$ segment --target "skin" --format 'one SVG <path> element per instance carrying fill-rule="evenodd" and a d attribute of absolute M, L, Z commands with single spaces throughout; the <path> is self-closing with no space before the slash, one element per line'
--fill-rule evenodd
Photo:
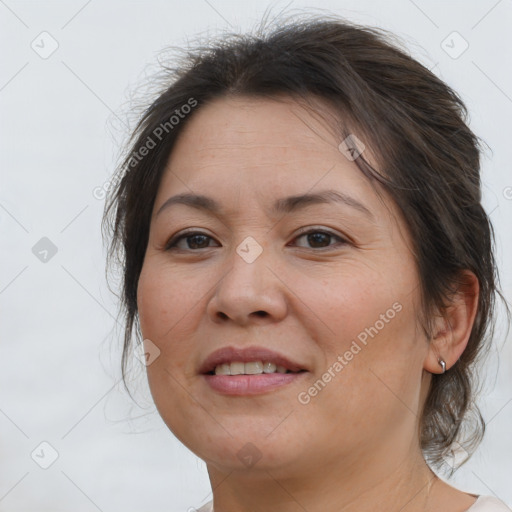
<path fill-rule="evenodd" d="M 397 208 L 384 193 L 379 196 L 357 167 L 337 148 L 341 140 L 317 117 L 291 99 L 276 100 L 241 97 L 218 99 L 196 112 L 181 134 L 171 156 L 156 197 L 148 245 L 138 287 L 138 305 L 142 335 L 161 351 L 147 368 L 149 384 L 158 410 L 170 430 L 192 451 L 206 461 L 213 489 L 215 511 L 339 511 L 351 512 L 444 510 L 462 512 L 474 503 L 475 497 L 457 490 L 435 477 L 424 461 L 418 443 L 418 420 L 433 373 L 441 373 L 437 358 L 441 354 L 449 369 L 458 359 L 467 343 L 476 310 L 478 283 L 472 273 L 465 273 L 467 285 L 456 294 L 446 317 L 437 318 L 435 339 L 426 339 L 419 321 L 420 301 L 418 273 L 411 252 L 411 241 Z M 260 395 L 232 397 L 213 391 L 196 370 L 209 353 L 228 345 L 239 347 L 258 345 L 271 348 L 301 363 L 308 371 L 299 381 Z M 298 401 L 298 394 L 308 390 L 366 328 L 373 326 L 396 303 L 402 307 L 327 385 L 305 405 Z M 277 198 L 329 189 L 340 191 L 364 204 L 372 216 L 350 206 L 336 203 L 316 204 L 285 215 L 271 215 L 269 208 Z M 189 192 L 211 196 L 223 206 L 221 216 L 180 204 L 156 212 L 171 195 Z M 248 235 L 256 239 L 263 251 L 253 263 L 247 263 L 235 250 Z M 167 241 L 189 227 L 212 238 L 183 238 L 174 249 L 166 250 Z M 260 458 L 255 464 L 245 465 L 236 454 L 249 442 Z M 313 238 L 297 233 L 302 228 L 331 232 L 336 236 Z M 374 163 L 369 147 L 364 155 Z"/>

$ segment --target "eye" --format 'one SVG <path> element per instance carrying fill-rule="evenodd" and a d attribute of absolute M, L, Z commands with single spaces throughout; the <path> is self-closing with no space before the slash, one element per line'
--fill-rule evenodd
<path fill-rule="evenodd" d="M 209 243 L 215 239 L 202 232 L 186 232 L 171 238 L 165 247 L 165 250 L 193 250 L 206 249 L 213 246 Z M 316 229 L 311 229 L 300 234 L 294 240 L 304 239 L 308 245 L 298 244 L 299 247 L 315 249 L 323 249 L 340 245 L 344 245 L 348 243 L 345 239 L 335 234 L 328 231 Z M 338 241 L 334 245 L 332 241 Z"/>
<path fill-rule="evenodd" d="M 348 243 L 345 239 L 335 234 L 328 231 L 321 230 L 315 229 L 311 229 L 305 232 L 304 232 L 298 236 L 294 239 L 296 241 L 301 239 L 305 239 L 306 243 L 310 246 L 298 244 L 300 247 L 313 248 L 320 248 L 318 249 L 333 247 L 337 245 L 344 245 Z M 335 244 L 329 243 L 335 239 L 339 242 Z"/>
<path fill-rule="evenodd" d="M 172 238 L 165 246 L 165 250 L 177 249 L 181 250 L 185 250 L 204 249 L 210 247 L 209 242 L 213 240 L 213 238 L 206 234 L 202 232 L 186 232 Z M 181 244 L 182 246 L 178 245 Z"/>

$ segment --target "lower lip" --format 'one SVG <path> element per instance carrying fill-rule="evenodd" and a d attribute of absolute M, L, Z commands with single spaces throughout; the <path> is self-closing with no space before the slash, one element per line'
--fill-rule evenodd
<path fill-rule="evenodd" d="M 229 376 L 221 375 L 203 375 L 206 381 L 212 389 L 223 394 L 234 395 L 251 395 L 258 394 L 274 390 L 302 378 L 306 372 L 301 372 L 297 373 L 274 373 L 268 374 L 246 375 Z"/>

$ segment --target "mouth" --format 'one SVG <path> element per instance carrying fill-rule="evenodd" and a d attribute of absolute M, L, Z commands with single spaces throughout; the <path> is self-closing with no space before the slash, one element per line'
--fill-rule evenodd
<path fill-rule="evenodd" d="M 219 375 L 251 375 L 281 373 L 298 373 L 304 371 L 308 371 L 306 367 L 277 352 L 262 347 L 250 346 L 252 347 L 237 348 L 229 346 L 215 351 L 208 356 L 199 368 L 198 373 L 202 374 Z"/>
<path fill-rule="evenodd" d="M 296 380 L 309 371 L 306 367 L 276 352 L 260 347 L 248 347 L 241 349 L 226 347 L 216 351 L 206 358 L 199 370 L 199 374 L 203 375 L 206 381 L 212 389 L 223 394 L 236 395 L 247 395 L 268 392 Z"/>
<path fill-rule="evenodd" d="M 250 361 L 248 362 L 236 361 L 234 362 L 228 362 L 216 365 L 214 370 L 206 373 L 208 375 L 228 375 L 232 376 L 239 375 L 257 375 L 279 373 L 279 374 L 296 373 L 302 372 L 307 370 L 292 371 L 281 365 L 278 365 L 270 361 Z"/>

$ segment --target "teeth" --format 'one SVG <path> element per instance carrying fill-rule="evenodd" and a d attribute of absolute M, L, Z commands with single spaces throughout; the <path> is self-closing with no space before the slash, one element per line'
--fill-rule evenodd
<path fill-rule="evenodd" d="M 231 375 L 230 366 L 230 364 L 225 364 L 227 363 L 219 365 L 215 368 L 215 374 L 218 375 Z"/>
<path fill-rule="evenodd" d="M 263 372 L 266 373 L 274 373 L 276 370 L 276 366 L 274 363 L 270 362 L 265 362 L 263 366 Z"/>
<path fill-rule="evenodd" d="M 248 362 L 244 364 L 244 369 L 245 369 L 244 373 L 252 375 L 253 374 L 259 374 L 263 373 L 263 363 L 259 361 L 256 361 L 252 362 Z"/>
<path fill-rule="evenodd" d="M 271 362 L 253 361 L 251 362 L 236 362 L 226 363 L 216 366 L 215 371 L 215 375 L 240 375 L 244 374 L 249 375 L 276 373 L 286 373 L 289 371 L 284 367 Z"/>
<path fill-rule="evenodd" d="M 233 375 L 237 375 L 244 374 L 245 372 L 245 364 L 242 362 L 232 362 L 230 365 L 230 374 Z"/>

